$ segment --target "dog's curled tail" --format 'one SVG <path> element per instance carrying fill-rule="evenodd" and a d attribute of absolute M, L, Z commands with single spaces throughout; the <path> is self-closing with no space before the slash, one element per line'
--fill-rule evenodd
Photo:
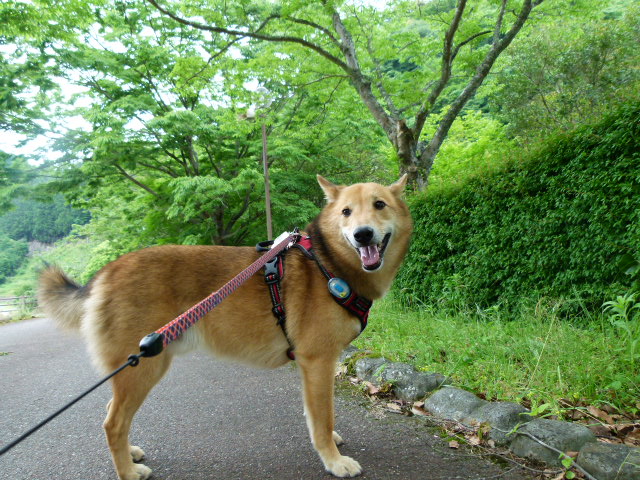
<path fill-rule="evenodd" d="M 82 287 L 69 278 L 59 267 L 47 265 L 41 273 L 39 278 L 38 299 L 39 304 L 46 314 L 55 320 L 60 327 L 70 330 L 79 330 L 84 312 L 84 302 L 86 298 L 87 287 Z"/>

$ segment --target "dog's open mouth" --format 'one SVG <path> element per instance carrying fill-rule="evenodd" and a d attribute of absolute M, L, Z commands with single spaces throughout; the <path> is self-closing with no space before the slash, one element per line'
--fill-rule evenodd
<path fill-rule="evenodd" d="M 363 268 L 368 271 L 373 271 L 381 267 L 383 260 L 383 256 L 389 241 L 391 234 L 387 233 L 380 244 L 369 245 L 357 248 L 361 259 Z"/>

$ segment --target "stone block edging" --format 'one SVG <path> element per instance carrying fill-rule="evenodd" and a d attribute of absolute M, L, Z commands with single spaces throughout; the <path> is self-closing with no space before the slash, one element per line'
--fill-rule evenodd
<path fill-rule="evenodd" d="M 437 417 L 462 423 L 471 426 L 486 424 L 490 427 L 489 437 L 498 445 L 506 447 L 516 455 L 556 466 L 561 465 L 560 453 L 579 452 L 574 464 L 589 478 L 599 480 L 640 480 L 640 449 L 623 445 L 598 442 L 594 434 L 582 424 L 532 417 L 526 407 L 510 402 L 488 402 L 467 391 L 451 386 L 451 379 L 439 373 L 417 371 L 413 366 L 379 357 L 368 357 L 365 352 L 349 346 L 342 355 L 340 361 L 351 365 L 359 379 L 379 385 L 390 384 L 394 393 L 399 399 L 411 402 L 424 399 L 424 409 Z"/>

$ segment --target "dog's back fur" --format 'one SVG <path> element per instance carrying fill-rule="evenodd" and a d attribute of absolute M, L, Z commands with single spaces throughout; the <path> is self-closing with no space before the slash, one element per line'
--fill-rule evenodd
<path fill-rule="evenodd" d="M 113 370 L 126 361 L 129 355 L 137 352 L 139 339 L 164 325 L 218 288 L 260 256 L 253 247 L 177 246 L 173 245 L 148 248 L 127 254 L 107 265 L 83 288 L 75 283 L 56 267 L 47 268 L 40 277 L 39 301 L 44 310 L 63 327 L 81 329 L 94 362 L 103 371 Z M 146 466 L 131 462 L 144 455 L 139 448 L 128 446 L 128 432 L 131 419 L 149 391 L 167 370 L 174 354 L 203 346 L 218 356 L 261 367 L 277 367 L 289 361 L 287 354 L 288 342 L 273 316 L 270 296 L 262 275 L 255 275 L 157 357 L 145 359 L 134 369 L 125 370 L 113 378 L 114 396 L 109 406 L 105 429 L 117 472 L 121 480 L 138 480 L 148 478 L 150 471 Z M 408 210 L 401 198 L 404 179 L 390 187 L 373 184 L 358 184 L 347 187 L 336 186 L 318 177 L 330 203 L 307 228 L 317 256 L 327 269 L 348 282 L 361 295 L 375 300 L 387 291 L 407 250 L 412 225 Z M 296 359 L 302 374 L 308 424 L 313 443 L 328 470 L 338 476 L 352 476 L 360 473 L 360 467 L 354 460 L 340 455 L 334 443 L 340 439 L 333 431 L 333 375 L 338 354 L 360 333 L 359 320 L 335 303 L 327 290 L 326 280 L 315 264 L 294 248 L 285 254 L 286 273 L 282 282 L 287 333 L 295 348 Z M 389 235 L 384 244 L 374 236 L 369 242 L 380 255 L 380 264 L 375 271 L 364 271 L 358 251 L 360 245 L 348 233 L 362 223 Z"/>

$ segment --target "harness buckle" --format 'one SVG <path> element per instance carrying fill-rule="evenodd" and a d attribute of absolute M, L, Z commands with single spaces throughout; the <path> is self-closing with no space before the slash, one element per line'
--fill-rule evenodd
<path fill-rule="evenodd" d="M 273 245 L 273 241 L 271 240 L 266 240 L 268 241 L 263 241 L 256 244 L 256 251 L 261 253 L 269 251 L 272 245 Z"/>
<path fill-rule="evenodd" d="M 265 282 L 269 284 L 277 283 L 280 279 L 281 275 L 279 266 L 280 260 L 279 256 L 277 256 L 265 264 L 264 268 Z"/>

